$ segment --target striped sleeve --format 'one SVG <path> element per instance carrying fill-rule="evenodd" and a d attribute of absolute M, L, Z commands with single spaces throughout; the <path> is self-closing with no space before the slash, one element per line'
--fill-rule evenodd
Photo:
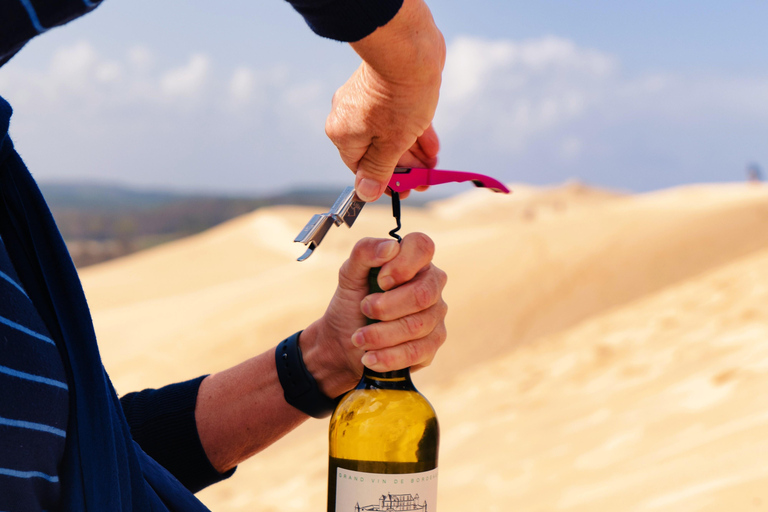
<path fill-rule="evenodd" d="M 0 5 L 0 66 L 6 62 L 33 37 L 52 28 L 66 23 L 90 11 L 100 4 L 101 0 L 1 0 Z"/>
<path fill-rule="evenodd" d="M 63 458 L 68 419 L 69 393 L 64 366 L 56 345 L 18 279 L 4 245 L 0 238 L 0 511 L 36 511 L 57 509 L 60 494 L 59 467 Z"/>

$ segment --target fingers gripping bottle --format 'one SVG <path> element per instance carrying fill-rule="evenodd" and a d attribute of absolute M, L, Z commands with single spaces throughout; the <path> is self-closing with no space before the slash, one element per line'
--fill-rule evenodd
<path fill-rule="evenodd" d="M 424 512 L 436 512 L 439 427 L 434 409 L 423 395 L 414 387 L 408 368 L 382 373 L 365 368 L 362 378 L 356 388 L 344 396 L 331 417 L 329 433 L 329 457 L 328 512 L 395 511 Z M 369 285 L 372 293 L 383 293 L 377 282 L 379 268 L 373 268 L 369 276 Z"/>

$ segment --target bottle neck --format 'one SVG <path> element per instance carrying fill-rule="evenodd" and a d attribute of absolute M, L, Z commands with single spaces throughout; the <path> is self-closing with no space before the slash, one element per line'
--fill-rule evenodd
<path fill-rule="evenodd" d="M 360 383 L 358 385 L 358 389 L 385 389 L 406 390 L 410 391 L 415 389 L 411 377 L 409 368 L 394 371 L 384 372 L 377 372 L 365 367 Z"/>
<path fill-rule="evenodd" d="M 394 371 L 384 372 L 376 372 L 364 366 L 363 377 L 358 385 L 357 389 L 369 389 L 373 388 L 388 389 L 392 389 L 415 390 L 411 378 L 409 368 Z M 370 293 L 385 293 L 378 283 L 378 277 L 381 267 L 370 268 L 368 279 Z M 368 324 L 378 323 L 378 320 L 369 319 Z"/>

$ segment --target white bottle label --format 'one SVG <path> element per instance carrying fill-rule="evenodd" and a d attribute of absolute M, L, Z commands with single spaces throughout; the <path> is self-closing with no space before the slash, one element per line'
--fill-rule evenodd
<path fill-rule="evenodd" d="M 336 505 L 335 512 L 377 512 L 382 511 L 415 512 L 436 512 L 437 494 L 437 469 L 419 473 L 403 474 L 384 474 L 360 472 L 337 468 L 336 483 Z"/>

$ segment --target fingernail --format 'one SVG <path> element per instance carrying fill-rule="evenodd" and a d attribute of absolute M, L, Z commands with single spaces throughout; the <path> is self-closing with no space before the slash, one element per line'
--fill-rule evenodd
<path fill-rule="evenodd" d="M 370 368 L 378 363 L 378 358 L 375 353 L 367 352 L 363 355 L 363 356 L 361 360 L 362 364 L 365 366 Z"/>
<path fill-rule="evenodd" d="M 391 257 L 399 245 L 397 241 L 393 240 L 389 240 L 384 242 L 380 243 L 376 250 L 376 255 L 375 253 L 377 259 L 387 259 Z"/>
<path fill-rule="evenodd" d="M 360 199 L 366 202 L 370 202 L 376 200 L 381 195 L 380 184 L 377 182 L 369 178 L 361 178 L 356 184 L 356 193 Z"/>
<path fill-rule="evenodd" d="M 371 318 L 372 312 L 372 308 L 369 300 L 364 299 L 361 303 L 361 310 L 363 314 L 364 315 L 369 318 Z"/>
<path fill-rule="evenodd" d="M 382 276 L 380 275 L 378 279 L 380 285 L 383 290 L 389 290 L 394 287 L 395 281 L 393 277 L 389 275 Z"/>
<path fill-rule="evenodd" d="M 358 331 L 353 334 L 352 339 L 352 344 L 357 348 L 359 348 L 363 346 L 365 341 L 362 332 Z"/>

